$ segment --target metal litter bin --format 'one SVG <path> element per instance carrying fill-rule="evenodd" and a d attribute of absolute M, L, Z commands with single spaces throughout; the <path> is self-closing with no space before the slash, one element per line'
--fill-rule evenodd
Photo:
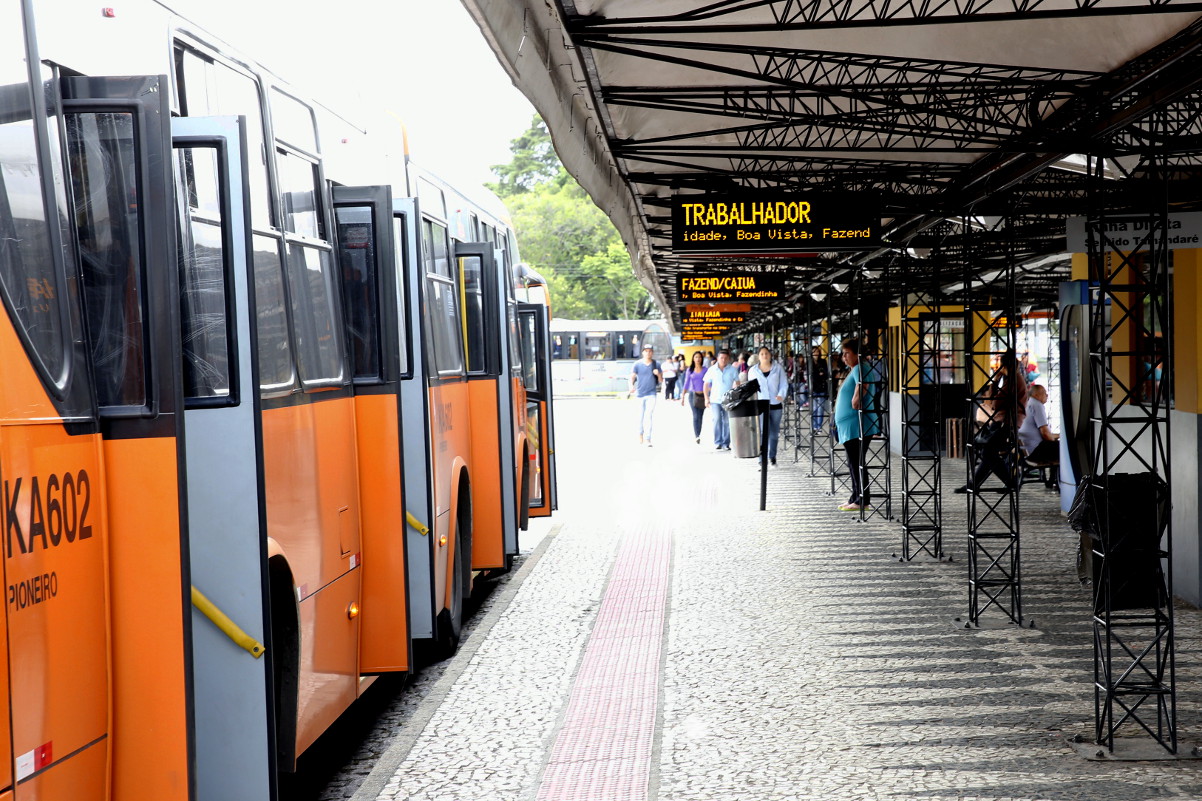
<path fill-rule="evenodd" d="M 759 416 L 754 414 L 755 404 L 750 405 L 753 413 L 747 416 L 737 417 L 732 410 L 729 419 L 731 438 L 731 447 L 733 455 L 740 458 L 754 458 L 759 456 L 760 433 Z"/>
<path fill-rule="evenodd" d="M 733 454 L 740 458 L 754 458 L 760 455 L 761 434 L 760 423 L 762 414 L 768 407 L 768 402 L 758 400 L 758 383 L 752 380 L 757 385 L 747 393 L 748 386 L 740 387 L 746 394 L 745 398 L 727 406 L 731 433 L 731 445 Z"/>

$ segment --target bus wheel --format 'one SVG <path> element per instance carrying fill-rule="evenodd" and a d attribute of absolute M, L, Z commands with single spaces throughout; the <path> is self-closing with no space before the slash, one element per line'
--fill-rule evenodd
<path fill-rule="evenodd" d="M 521 531 L 527 531 L 529 526 L 530 473 L 529 458 L 524 458 L 524 466 L 522 472 L 521 492 L 519 498 L 520 509 L 519 514 L 520 519 L 519 526 Z"/>
<path fill-rule="evenodd" d="M 438 617 L 438 625 L 436 654 L 439 659 L 444 659 L 453 655 L 459 647 L 462 625 L 464 603 L 463 560 L 464 541 L 462 515 L 456 515 L 455 543 L 451 581 L 452 582 L 450 608 L 442 610 Z"/>

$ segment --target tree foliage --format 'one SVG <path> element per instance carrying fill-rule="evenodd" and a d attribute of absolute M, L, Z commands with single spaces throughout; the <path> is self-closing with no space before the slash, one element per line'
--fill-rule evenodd
<path fill-rule="evenodd" d="M 634 275 L 629 257 L 614 226 L 563 167 L 555 153 L 545 123 L 536 115 L 529 129 L 511 142 L 512 161 L 492 167 L 499 180 L 488 187 L 504 199 L 513 219 L 521 257 L 548 280 L 555 316 L 578 319 L 642 319 L 659 316 L 650 296 Z"/>

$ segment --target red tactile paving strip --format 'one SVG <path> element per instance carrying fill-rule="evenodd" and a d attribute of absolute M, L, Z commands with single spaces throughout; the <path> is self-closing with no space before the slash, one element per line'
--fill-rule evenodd
<path fill-rule="evenodd" d="M 555 742 L 538 791 L 537 801 L 643 801 L 647 799 L 660 679 L 660 656 L 666 610 L 672 535 L 664 526 L 639 530 L 627 535 L 620 548 L 568 702 L 564 722 Z"/>

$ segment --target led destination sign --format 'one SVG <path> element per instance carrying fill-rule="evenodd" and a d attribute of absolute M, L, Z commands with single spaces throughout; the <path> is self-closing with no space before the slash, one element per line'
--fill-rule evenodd
<path fill-rule="evenodd" d="M 683 319 L 683 325 L 731 325 L 744 322 L 745 317 L 741 314 L 729 314 L 715 309 L 709 311 L 696 313 L 686 314 Z"/>
<path fill-rule="evenodd" d="M 880 245 L 880 215 L 874 198 L 861 195 L 774 191 L 747 195 L 683 195 L 674 197 L 672 208 L 672 249 L 679 253 L 718 254 L 785 254 L 874 248 Z"/>
<path fill-rule="evenodd" d="M 706 301 L 710 302 L 735 301 L 769 301 L 782 299 L 784 291 L 784 275 L 780 273 L 733 273 L 677 275 L 678 299 L 683 302 Z"/>
<path fill-rule="evenodd" d="M 718 311 L 724 313 L 746 313 L 751 311 L 751 307 L 750 303 L 710 304 L 695 303 L 685 305 L 685 312 L 691 314 L 702 312 Z"/>

